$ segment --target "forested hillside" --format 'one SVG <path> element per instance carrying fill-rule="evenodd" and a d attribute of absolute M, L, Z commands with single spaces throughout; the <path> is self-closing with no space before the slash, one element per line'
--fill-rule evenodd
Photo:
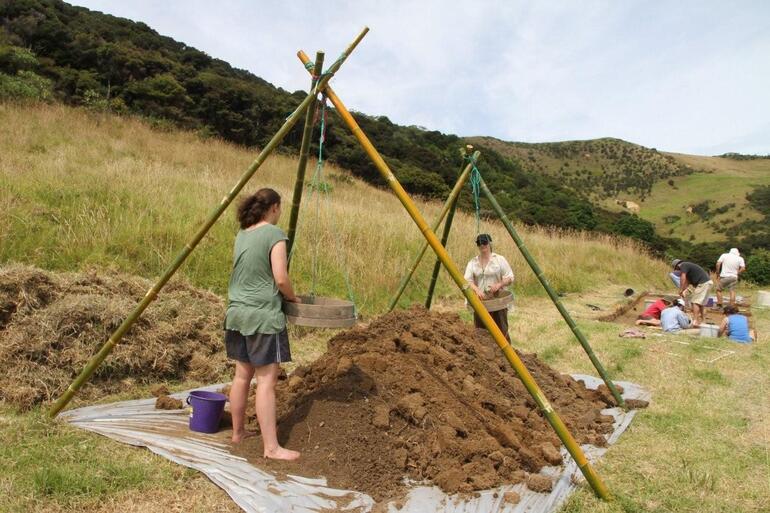
<path fill-rule="evenodd" d="M 145 117 L 159 130 L 178 127 L 198 133 L 202 137 L 216 137 L 247 146 L 261 146 L 268 141 L 307 92 L 287 92 L 250 73 L 158 33 L 146 25 L 53 0 L 18 0 L 0 3 L 0 100 L 56 101 L 100 111 Z M 619 146 L 616 141 L 587 149 L 580 143 L 558 143 L 551 145 L 530 145 L 525 158 L 505 152 L 493 141 L 485 138 L 474 143 L 483 152 L 479 169 L 509 216 L 527 223 L 620 234 L 643 240 L 661 255 L 666 252 L 706 262 L 717 247 L 705 249 L 687 241 L 661 238 L 650 221 L 602 206 L 595 200 L 628 188 L 645 192 L 656 177 L 685 175 L 688 168 L 672 164 L 668 157 L 653 151 L 653 156 L 640 162 L 635 156 L 649 154 L 626 142 Z M 459 137 L 412 126 L 398 126 L 385 117 L 355 113 L 357 120 L 409 192 L 432 198 L 444 198 L 454 182 L 463 163 L 458 150 L 467 142 Z M 329 159 L 371 183 L 382 185 L 379 174 L 331 108 L 325 151 Z M 284 151 L 297 152 L 303 127 L 297 126 L 285 139 Z M 535 165 L 529 153 L 549 154 L 558 170 L 543 172 L 543 158 Z M 616 162 L 623 162 L 618 176 L 628 176 L 624 183 L 607 177 L 604 172 Z M 574 166 L 567 161 L 590 152 L 592 166 Z M 470 193 L 461 196 L 460 208 L 472 209 Z M 482 215 L 492 212 L 482 200 Z"/>

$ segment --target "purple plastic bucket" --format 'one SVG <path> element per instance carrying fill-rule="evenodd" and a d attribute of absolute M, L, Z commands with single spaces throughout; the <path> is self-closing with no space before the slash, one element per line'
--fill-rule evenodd
<path fill-rule="evenodd" d="M 205 391 L 192 391 L 187 398 L 187 403 L 192 406 L 192 412 L 190 416 L 189 425 L 190 430 L 205 433 L 214 433 L 218 431 L 220 422 L 226 401 L 227 397 L 221 393 Z"/>

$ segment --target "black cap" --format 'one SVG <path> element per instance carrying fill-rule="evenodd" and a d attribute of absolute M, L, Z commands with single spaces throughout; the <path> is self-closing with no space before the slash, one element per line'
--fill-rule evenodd
<path fill-rule="evenodd" d="M 481 233 L 483 234 L 479 234 L 476 238 L 476 244 L 478 245 L 487 244 L 492 242 L 492 239 L 490 235 L 485 233 Z"/>

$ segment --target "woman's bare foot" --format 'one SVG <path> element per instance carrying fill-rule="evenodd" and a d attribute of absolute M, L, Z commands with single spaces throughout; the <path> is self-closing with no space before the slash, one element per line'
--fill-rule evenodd
<path fill-rule="evenodd" d="M 243 432 L 239 433 L 237 433 L 233 432 L 232 439 L 231 437 L 232 443 L 237 444 L 244 440 L 244 439 L 249 438 L 256 436 L 256 433 L 252 431 L 248 431 L 244 430 Z"/>
<path fill-rule="evenodd" d="M 291 461 L 299 458 L 301 454 L 300 452 L 286 449 L 280 446 L 272 450 L 265 450 L 263 456 L 266 458 L 282 460 L 287 460 Z"/>

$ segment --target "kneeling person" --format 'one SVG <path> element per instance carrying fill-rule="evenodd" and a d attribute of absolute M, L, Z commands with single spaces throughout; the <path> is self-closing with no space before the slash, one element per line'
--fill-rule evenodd
<path fill-rule="evenodd" d="M 738 312 L 737 307 L 730 305 L 723 308 L 724 316 L 719 329 L 718 336 L 726 336 L 731 340 L 742 343 L 750 343 L 756 341 L 756 331 L 749 328 L 748 318 Z"/>
<path fill-rule="evenodd" d="M 662 311 L 660 320 L 661 326 L 664 332 L 677 332 L 681 330 L 685 330 L 691 328 L 692 324 L 690 319 L 683 311 L 685 304 L 682 299 L 677 299 L 674 305 Z"/>
<path fill-rule="evenodd" d="M 660 326 L 661 322 L 660 320 L 662 311 L 672 305 L 674 301 L 674 298 L 670 296 L 666 296 L 666 297 L 658 299 L 653 303 L 641 314 L 637 318 L 635 325 Z"/>

